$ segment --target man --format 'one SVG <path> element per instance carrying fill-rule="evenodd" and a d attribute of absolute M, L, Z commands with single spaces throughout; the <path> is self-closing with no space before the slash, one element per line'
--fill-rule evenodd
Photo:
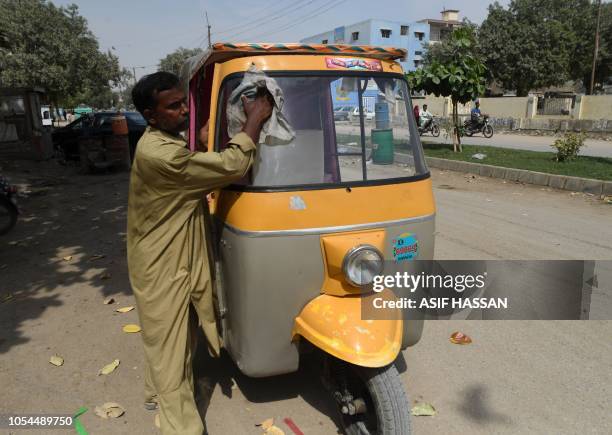
<path fill-rule="evenodd" d="M 470 119 L 471 123 L 473 127 L 476 127 L 480 124 L 481 120 L 481 115 L 480 104 L 478 100 L 475 102 L 475 106 L 472 110 L 471 108 Z"/>
<path fill-rule="evenodd" d="M 428 128 L 431 123 L 433 119 L 433 115 L 432 113 L 428 111 L 428 105 L 424 104 L 422 109 L 419 114 L 419 118 L 421 123 L 421 127 L 424 131 Z"/>
<path fill-rule="evenodd" d="M 186 148 L 186 141 L 178 134 L 188 127 L 188 112 L 185 95 L 179 85 L 178 77 L 164 71 L 143 77 L 134 87 L 132 95 L 135 106 L 147 121 L 148 126 L 138 143 L 132 168 L 128 204 L 128 266 L 141 324 L 145 356 L 145 405 L 149 410 L 159 403 L 162 434 L 202 435 L 204 426 L 195 405 L 191 361 L 194 350 L 195 331 L 189 324 L 191 306 L 195 309 L 212 353 L 218 354 L 220 346 L 213 305 L 212 284 L 208 255 L 207 206 L 203 201 L 205 194 L 243 177 L 252 165 L 261 128 L 272 112 L 271 103 L 264 96 L 251 101 L 242 98 L 247 119 L 241 133 L 232 138 L 227 149 L 222 152 L 192 152 Z M 206 145 L 208 130 L 207 124 L 199 133 L 200 145 Z"/>
<path fill-rule="evenodd" d="M 419 120 L 421 123 L 421 127 L 423 130 L 427 130 L 427 129 L 433 120 L 433 114 L 428 110 L 427 109 L 427 104 L 423 104 L 423 108 L 419 114 Z"/>

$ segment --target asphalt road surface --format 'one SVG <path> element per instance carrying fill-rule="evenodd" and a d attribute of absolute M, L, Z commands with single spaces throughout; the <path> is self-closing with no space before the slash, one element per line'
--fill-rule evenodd
<path fill-rule="evenodd" d="M 72 413 L 84 405 L 90 410 L 80 419 L 90 434 L 155 434 L 154 413 L 142 408 L 142 351 L 140 335 L 122 333 L 121 326 L 139 321 L 135 311 L 120 315 L 115 308 L 135 304 L 129 287 L 125 257 L 127 174 L 77 176 L 71 168 L 57 168 L 50 163 L 5 165 L 5 174 L 30 185 L 30 197 L 21 199 L 23 213 L 15 230 L 0 240 L 0 384 L 2 388 L 0 414 L 48 413 Z M 439 412 L 433 417 L 412 417 L 415 434 L 609 434 L 612 430 L 612 321 L 439 321 L 427 323 L 421 343 L 404 352 L 399 365 L 403 370 L 401 378 L 412 400 L 430 402 Z M 457 173 L 434 171 L 433 179 L 438 207 L 436 257 L 442 259 L 612 259 L 612 206 L 589 196 L 469 176 Z M 241 375 L 227 356 L 217 361 L 200 354 L 198 384 L 210 434 L 259 434 L 264 431 L 254 425 L 270 417 L 287 434 L 293 433 L 282 419 L 289 418 L 306 434 L 334 434 L 339 432 L 332 402 L 324 394 L 308 363 L 297 373 L 269 379 L 250 379 Z M 117 401 L 127 410 L 119 419 L 103 420 L 94 414 L 94 406 Z M 459 329 L 474 339 L 469 347 L 449 344 L 449 335 Z M 97 376 L 98 370 L 117 358 L 122 364 L 109 376 Z M 62 367 L 51 366 L 47 360 L 56 352 L 66 360 Z M 11 432 L 15 434 L 43 434 L 40 430 Z M 102 302 L 111 295 L 116 301 L 110 306 Z"/>

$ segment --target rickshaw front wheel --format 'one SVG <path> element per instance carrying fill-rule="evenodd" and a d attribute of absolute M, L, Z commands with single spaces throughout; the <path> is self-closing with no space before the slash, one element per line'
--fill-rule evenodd
<path fill-rule="evenodd" d="M 393 364 L 378 368 L 369 368 L 357 366 L 336 360 L 331 375 L 333 384 L 332 393 L 340 411 L 343 427 L 347 435 L 407 435 L 411 434 L 410 421 L 410 411 L 409 402 L 402 382 L 396 368 Z"/>

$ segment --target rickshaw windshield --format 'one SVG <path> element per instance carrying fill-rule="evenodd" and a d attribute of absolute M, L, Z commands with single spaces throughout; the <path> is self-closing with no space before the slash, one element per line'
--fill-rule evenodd
<path fill-rule="evenodd" d="M 423 178 L 428 175 L 417 130 L 412 113 L 408 88 L 405 80 L 400 75 L 366 73 L 339 75 L 325 75 L 314 72 L 297 74 L 283 73 L 270 73 L 284 93 L 284 106 L 282 111 L 295 131 L 296 137 L 290 144 L 278 145 L 259 144 L 256 160 L 250 173 L 237 184 L 247 189 L 276 188 L 292 189 L 359 185 L 391 183 Z M 241 82 L 242 76 L 234 76 L 225 80 L 220 93 L 216 141 L 216 150 L 222 150 L 228 142 L 226 111 L 228 97 Z M 347 111 L 340 109 L 350 107 Z"/>

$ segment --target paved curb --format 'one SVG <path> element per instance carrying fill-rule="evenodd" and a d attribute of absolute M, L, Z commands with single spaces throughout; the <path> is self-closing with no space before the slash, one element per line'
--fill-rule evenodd
<path fill-rule="evenodd" d="M 606 181 L 576 177 L 543 173 L 539 172 L 495 166 L 477 163 L 430 157 L 425 157 L 428 166 L 439 169 L 449 170 L 474 174 L 487 177 L 497 178 L 524 183 L 577 192 L 583 192 L 592 194 L 598 196 L 608 196 L 612 195 L 612 181 Z M 395 152 L 396 161 L 403 163 L 408 163 L 412 161 L 412 156 Z"/>
<path fill-rule="evenodd" d="M 612 181 L 606 181 L 544 173 L 519 169 L 506 168 L 483 164 L 459 161 L 430 157 L 426 157 L 427 164 L 431 167 L 475 174 L 488 177 L 505 179 L 509 181 L 515 181 L 523 183 L 543 186 L 570 191 L 589 193 L 598 196 L 612 195 Z"/>

